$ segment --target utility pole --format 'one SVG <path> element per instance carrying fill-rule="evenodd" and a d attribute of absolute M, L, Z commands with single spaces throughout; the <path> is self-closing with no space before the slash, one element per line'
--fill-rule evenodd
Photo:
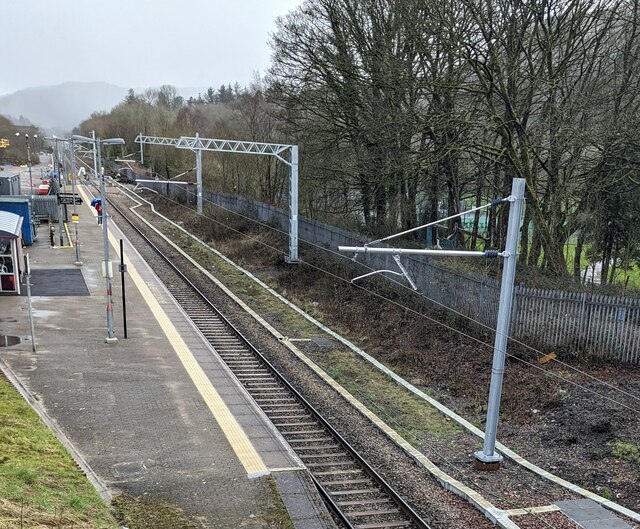
<path fill-rule="evenodd" d="M 112 288 L 113 266 L 109 259 L 108 221 L 107 208 L 107 202 L 105 186 L 104 174 L 102 170 L 101 149 L 101 145 L 121 145 L 125 143 L 122 138 L 112 138 L 103 140 L 95 137 L 94 131 L 91 138 L 84 136 L 75 135 L 71 138 L 76 141 L 83 142 L 92 143 L 94 147 L 94 166 L 100 171 L 99 175 L 100 181 L 100 194 L 102 209 L 103 246 L 104 258 L 102 266 L 102 271 L 105 278 L 106 285 L 107 307 L 107 335 L 105 339 L 105 343 L 117 343 L 118 339 L 115 335 L 114 329 L 113 310 L 113 295 Z"/>
<path fill-rule="evenodd" d="M 81 260 L 79 243 L 78 230 L 79 216 L 78 218 L 76 203 L 76 170 L 75 159 L 74 140 L 70 139 L 69 143 L 70 147 L 71 161 L 70 159 L 72 178 L 72 189 L 73 201 L 72 222 L 74 225 L 74 233 L 75 241 L 74 241 L 76 257 L 75 265 L 80 266 L 83 264 Z"/>
<path fill-rule="evenodd" d="M 524 202 L 525 179 L 517 178 L 513 180 L 511 196 L 507 199 L 511 202 L 510 206 L 500 296 L 499 306 L 494 344 L 493 362 L 484 439 L 483 450 L 475 453 L 475 465 L 478 470 L 495 470 L 499 467 L 503 457 L 495 451 L 497 428 L 501 398 L 507 343 L 509 333 L 516 266 L 518 254 L 518 242 Z"/>
<path fill-rule="evenodd" d="M 514 178 L 512 185 L 512 191 L 510 196 L 437 221 L 420 226 L 368 243 L 363 247 L 338 246 L 338 251 L 348 253 L 367 253 L 392 254 L 402 273 L 391 270 L 379 270 L 354 278 L 352 282 L 377 273 L 389 273 L 405 277 L 415 290 L 415 285 L 405 268 L 400 264 L 400 255 L 418 255 L 483 257 L 487 258 L 504 257 L 504 263 L 497 320 L 492 370 L 483 450 L 475 453 L 474 467 L 480 470 L 498 470 L 503 457 L 495 452 L 496 435 L 501 396 L 508 335 L 509 331 L 515 274 L 518 252 L 518 243 L 524 202 L 525 180 L 521 178 Z M 422 229 L 428 228 L 438 223 L 488 207 L 493 207 L 504 203 L 510 203 L 506 244 L 503 253 L 495 250 L 476 251 L 454 250 L 408 249 L 370 246 Z"/>

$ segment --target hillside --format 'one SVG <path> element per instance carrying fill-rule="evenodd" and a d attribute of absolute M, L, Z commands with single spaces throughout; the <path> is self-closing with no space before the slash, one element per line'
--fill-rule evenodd
<path fill-rule="evenodd" d="M 67 82 L 59 85 L 34 87 L 18 91 L 12 94 L 0 96 L 0 114 L 7 116 L 21 116 L 43 128 L 50 129 L 62 132 L 69 131 L 80 122 L 88 117 L 95 111 L 108 111 L 120 101 L 127 94 L 127 89 L 103 82 Z"/>

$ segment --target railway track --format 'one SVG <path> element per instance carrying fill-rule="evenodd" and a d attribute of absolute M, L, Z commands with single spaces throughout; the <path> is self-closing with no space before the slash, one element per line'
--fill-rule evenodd
<path fill-rule="evenodd" d="M 156 235 L 148 235 L 122 210 L 110 201 L 111 210 L 117 220 L 119 216 L 133 231 L 138 241 L 132 241 L 138 248 L 141 241 L 163 259 L 154 259 L 153 269 L 163 281 L 172 295 L 309 469 L 313 479 L 331 512 L 345 527 L 353 529 L 385 529 L 389 528 L 426 529 L 430 527 L 401 497 L 320 414 L 217 308 L 189 277 L 188 264 L 183 271 L 179 269 L 179 259 L 170 259 L 166 256 L 173 253 L 166 242 Z"/>

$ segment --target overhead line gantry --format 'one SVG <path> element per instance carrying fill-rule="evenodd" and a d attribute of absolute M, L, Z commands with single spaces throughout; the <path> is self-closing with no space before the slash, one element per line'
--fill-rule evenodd
<path fill-rule="evenodd" d="M 182 136 L 178 138 L 148 136 L 141 133 L 136 138 L 135 142 L 140 144 L 141 163 L 144 163 L 143 144 L 170 146 L 180 149 L 185 149 L 193 151 L 196 157 L 197 214 L 203 215 L 202 182 L 202 151 L 220 152 L 272 156 L 289 166 L 290 170 L 289 187 L 289 254 L 287 261 L 291 263 L 299 263 L 298 252 L 298 146 L 294 145 L 220 139 L 201 138 L 197 132 L 195 137 Z"/>

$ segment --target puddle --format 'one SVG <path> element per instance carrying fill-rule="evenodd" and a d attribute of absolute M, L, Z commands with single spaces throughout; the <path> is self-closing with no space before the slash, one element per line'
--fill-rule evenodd
<path fill-rule="evenodd" d="M 4 335 L 0 335 L 0 347 L 7 347 L 11 346 L 16 345 L 22 342 L 22 338 L 18 337 L 19 336 Z"/>

